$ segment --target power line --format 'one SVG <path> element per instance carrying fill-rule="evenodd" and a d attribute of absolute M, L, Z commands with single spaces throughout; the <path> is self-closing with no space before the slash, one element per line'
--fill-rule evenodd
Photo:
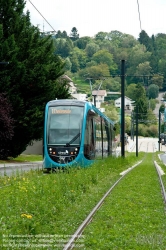
<path fill-rule="evenodd" d="M 142 32 L 141 21 L 140 13 L 139 6 L 139 1 L 137 0 L 138 11 L 139 17 L 140 29 Z"/>
<path fill-rule="evenodd" d="M 30 0 L 29 1 L 32 5 L 43 18 L 52 29 L 56 32 L 55 30 L 47 20 L 35 6 Z"/>

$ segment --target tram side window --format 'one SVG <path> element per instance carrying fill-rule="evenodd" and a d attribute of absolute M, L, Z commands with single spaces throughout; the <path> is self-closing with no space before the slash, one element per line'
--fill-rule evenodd
<path fill-rule="evenodd" d="M 94 118 L 95 130 L 95 154 L 98 159 L 102 158 L 102 142 L 101 127 L 101 118 L 99 115 Z"/>
<path fill-rule="evenodd" d="M 111 129 L 111 125 L 106 121 L 105 120 L 103 125 L 105 126 L 103 126 L 104 130 L 103 129 L 104 133 L 102 133 L 106 135 L 104 137 L 103 135 L 104 143 L 104 148 L 103 153 L 104 151 L 104 156 L 107 156 L 112 154 L 112 138 Z"/>
<path fill-rule="evenodd" d="M 103 157 L 107 157 L 108 155 L 108 144 L 109 138 L 108 125 L 107 121 L 103 120 L 102 121 L 103 136 Z"/>
<path fill-rule="evenodd" d="M 91 113 L 89 112 L 87 116 L 86 125 L 84 140 L 84 156 L 88 159 L 94 159 L 95 157 L 95 150 L 94 133 L 94 126 L 93 117 Z"/>

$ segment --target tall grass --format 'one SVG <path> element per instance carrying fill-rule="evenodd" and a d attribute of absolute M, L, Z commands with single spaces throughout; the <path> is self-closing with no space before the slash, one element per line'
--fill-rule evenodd
<path fill-rule="evenodd" d="M 70 168 L 65 171 L 61 171 L 57 173 L 44 174 L 39 170 L 22 174 L 18 173 L 10 177 L 5 176 L 0 178 L 1 185 L 0 192 L 0 215 L 1 221 L 0 234 L 1 238 L 0 245 L 2 247 L 13 240 L 15 244 L 16 250 L 21 238 L 23 241 L 23 248 L 30 249 L 41 246 L 47 249 L 62 249 L 62 240 L 72 235 L 89 213 L 92 208 L 94 207 L 104 194 L 119 177 L 119 173 L 131 166 L 143 157 L 144 153 L 140 153 L 138 157 L 131 153 L 125 158 L 109 158 L 102 160 L 90 167 L 84 169 L 74 168 Z M 46 236 L 48 241 L 46 243 Z"/>

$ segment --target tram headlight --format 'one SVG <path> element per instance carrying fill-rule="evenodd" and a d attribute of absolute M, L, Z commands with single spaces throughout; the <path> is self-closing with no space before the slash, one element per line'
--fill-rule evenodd
<path fill-rule="evenodd" d="M 52 148 L 47 149 L 49 150 L 49 154 L 52 154 Z"/>
<path fill-rule="evenodd" d="M 76 147 L 75 149 L 76 153 L 78 150 Z"/>

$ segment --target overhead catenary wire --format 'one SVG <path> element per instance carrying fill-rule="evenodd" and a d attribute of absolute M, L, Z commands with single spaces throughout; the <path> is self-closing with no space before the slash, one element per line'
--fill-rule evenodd
<path fill-rule="evenodd" d="M 140 29 L 142 31 L 141 19 L 139 5 L 139 1 L 137 0 L 138 12 L 139 17 Z"/>
<path fill-rule="evenodd" d="M 43 18 L 47 23 L 53 30 L 53 31 L 57 32 L 55 30 L 47 20 L 36 7 L 30 0 L 29 1 L 36 10 Z"/>

